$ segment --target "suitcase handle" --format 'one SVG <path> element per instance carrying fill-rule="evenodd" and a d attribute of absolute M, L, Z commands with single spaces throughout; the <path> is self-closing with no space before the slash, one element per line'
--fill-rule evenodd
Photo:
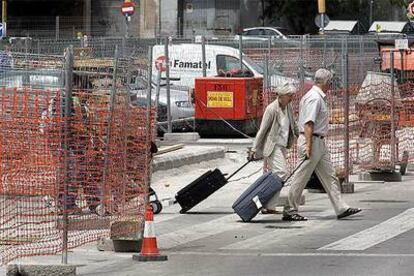
<path fill-rule="evenodd" d="M 293 175 L 302 165 L 306 160 L 309 160 L 305 158 L 306 159 L 304 159 L 299 163 L 294 170 L 289 176 L 283 183 L 287 183 L 287 182 Z"/>
<path fill-rule="evenodd" d="M 240 167 L 228 177 L 225 179 L 228 181 L 235 175 L 240 171 L 252 161 L 250 160 L 249 160 Z"/>

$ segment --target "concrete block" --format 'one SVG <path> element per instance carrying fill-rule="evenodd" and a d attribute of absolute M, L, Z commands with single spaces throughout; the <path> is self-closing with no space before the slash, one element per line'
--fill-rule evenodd
<path fill-rule="evenodd" d="M 139 252 L 141 251 L 142 243 L 142 239 L 138 240 L 113 240 L 113 245 L 115 253 L 116 252 Z"/>
<path fill-rule="evenodd" d="M 97 243 L 97 248 L 99 251 L 103 251 L 124 252 L 140 252 L 142 245 L 142 239 L 134 240 L 114 240 L 107 238 L 101 238 Z"/>
<path fill-rule="evenodd" d="M 90 218 L 80 216 L 82 217 L 69 217 L 68 226 L 69 231 L 76 231 L 91 230 L 108 229 L 110 226 L 110 218 L 108 217 L 96 217 Z M 63 221 L 64 220 L 60 219 L 57 222 L 57 228 L 59 229 L 63 229 Z"/>
<path fill-rule="evenodd" d="M 196 132 L 190 132 L 188 133 L 165 133 L 164 136 L 164 142 L 169 143 L 176 143 L 195 142 L 199 140 L 200 138 L 199 134 Z"/>
<path fill-rule="evenodd" d="M 7 266 L 7 276 L 65 276 L 76 276 L 76 266 L 72 265 L 39 265 L 11 264 Z"/>
<path fill-rule="evenodd" d="M 139 240 L 142 238 L 143 224 L 141 221 L 118 221 L 111 224 L 110 233 L 110 238 L 113 240 Z"/>
<path fill-rule="evenodd" d="M 382 181 L 391 182 L 401 182 L 402 180 L 402 176 L 400 172 L 370 172 L 371 178 L 372 180 L 377 181 L 384 180 Z"/>
<path fill-rule="evenodd" d="M 400 182 L 402 181 L 402 177 L 400 172 L 394 172 L 372 171 L 372 172 L 361 174 L 358 177 L 360 181 L 376 181 L 395 182 Z"/>

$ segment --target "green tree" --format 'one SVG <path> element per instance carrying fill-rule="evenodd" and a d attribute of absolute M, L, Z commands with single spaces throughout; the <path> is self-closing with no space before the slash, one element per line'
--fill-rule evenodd
<path fill-rule="evenodd" d="M 317 0 L 264 0 L 265 4 L 265 9 L 264 14 L 268 24 L 277 25 L 281 25 L 288 28 L 295 33 L 299 34 L 312 33 L 317 33 L 317 28 L 314 23 L 314 19 L 318 12 L 317 4 Z M 326 0 L 327 8 L 327 13 L 332 20 L 358 20 L 363 28 L 367 29 L 369 24 L 369 10 L 370 0 Z M 406 7 L 407 3 L 406 0 L 374 0 L 374 20 L 393 20 L 390 17 L 390 10 L 394 7 Z"/>

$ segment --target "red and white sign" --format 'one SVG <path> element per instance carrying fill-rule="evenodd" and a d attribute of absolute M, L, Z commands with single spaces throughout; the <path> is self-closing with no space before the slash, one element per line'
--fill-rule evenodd
<path fill-rule="evenodd" d="M 158 57 L 155 61 L 155 66 L 158 71 L 165 72 L 166 70 L 166 58 L 165 56 L 162 56 Z"/>
<path fill-rule="evenodd" d="M 132 16 L 134 14 L 135 10 L 135 3 L 128 1 L 129 2 L 124 2 L 121 7 L 121 12 L 122 12 L 124 16 Z"/>

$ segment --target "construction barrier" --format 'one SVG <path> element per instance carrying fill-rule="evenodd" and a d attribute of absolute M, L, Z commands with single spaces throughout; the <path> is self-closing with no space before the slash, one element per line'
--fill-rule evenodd
<path fill-rule="evenodd" d="M 68 49 L 64 57 L 20 55 L 14 55 L 14 67 L 1 75 L 0 102 L 0 266 L 17 258 L 60 253 L 67 254 L 67 250 L 108 236 L 138 236 L 142 229 L 151 171 L 151 142 L 154 138 L 156 108 L 150 105 L 151 101 L 132 101 L 127 87 L 131 71 L 148 73 L 147 65 L 130 58 L 119 57 L 117 53 L 111 59 L 73 58 L 72 50 Z M 124 221 L 135 227 L 111 229 L 111 226 Z M 51 79 L 54 85 L 48 84 Z"/>

